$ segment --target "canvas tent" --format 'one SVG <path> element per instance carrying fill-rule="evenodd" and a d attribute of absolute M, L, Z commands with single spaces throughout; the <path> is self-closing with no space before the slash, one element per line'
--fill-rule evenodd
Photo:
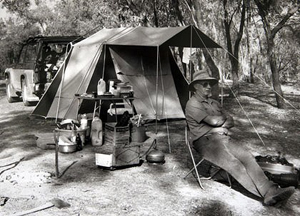
<path fill-rule="evenodd" d="M 118 79 L 125 82 L 129 82 L 133 87 L 135 99 L 133 105 L 137 112 L 142 114 L 148 119 L 184 118 L 183 108 L 188 99 L 188 84 L 178 67 L 174 59 L 170 50 L 170 46 L 181 47 L 216 48 L 221 47 L 194 26 L 180 27 L 153 28 L 145 27 L 103 29 L 91 36 L 75 44 L 63 67 L 61 67 L 51 84 L 36 107 L 32 114 L 42 116 L 46 118 L 71 119 L 77 119 L 78 99 L 75 98 L 75 94 L 80 94 L 96 91 L 97 83 L 100 78 L 104 78 L 105 82 L 111 79 Z M 90 101 L 84 100 L 80 105 L 79 113 L 86 113 L 93 112 L 93 106 Z"/>

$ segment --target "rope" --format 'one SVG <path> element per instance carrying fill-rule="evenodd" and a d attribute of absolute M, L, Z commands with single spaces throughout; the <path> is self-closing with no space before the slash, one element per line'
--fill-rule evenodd
<path fill-rule="evenodd" d="M 247 114 L 240 102 L 236 95 L 228 84 L 226 82 L 226 84 L 229 88 L 233 94 L 235 98 L 240 106 L 245 115 L 255 131 L 259 138 L 265 147 L 265 144 L 261 137 L 256 128 Z"/>
<path fill-rule="evenodd" d="M 286 99 L 282 96 L 269 85 L 260 77 L 258 75 L 254 74 L 254 76 L 255 76 L 267 86 L 270 87 L 271 90 L 280 97 L 286 102 L 293 108 L 298 111 L 298 109 Z"/>

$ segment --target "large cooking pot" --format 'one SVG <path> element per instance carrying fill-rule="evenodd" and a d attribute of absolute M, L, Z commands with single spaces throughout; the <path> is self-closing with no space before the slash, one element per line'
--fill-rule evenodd
<path fill-rule="evenodd" d="M 64 153 L 72 153 L 77 151 L 77 145 L 75 144 L 69 145 L 71 144 L 63 145 L 65 144 L 61 144 L 57 145 L 59 146 L 59 152 Z"/>
<path fill-rule="evenodd" d="M 165 157 L 164 153 L 158 150 L 153 150 L 147 154 L 146 158 L 147 162 L 152 163 L 164 163 L 165 161 Z"/>
<path fill-rule="evenodd" d="M 74 142 L 73 142 L 67 137 L 63 135 L 59 135 L 59 131 L 57 131 L 61 129 L 56 129 L 58 130 L 54 130 L 54 139 L 57 146 L 58 144 L 58 151 L 62 153 L 72 153 L 77 151 L 77 144 Z"/>

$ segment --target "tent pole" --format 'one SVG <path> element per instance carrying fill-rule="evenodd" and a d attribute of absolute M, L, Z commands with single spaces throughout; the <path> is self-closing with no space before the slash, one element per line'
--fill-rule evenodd
<path fill-rule="evenodd" d="M 106 59 L 106 45 L 105 43 L 103 47 L 104 49 L 104 58 L 102 72 L 102 79 L 104 79 L 105 63 Z"/>
<path fill-rule="evenodd" d="M 156 101 L 155 116 L 155 129 L 156 127 L 155 132 L 157 137 L 158 128 L 157 130 L 158 124 L 158 116 L 157 118 L 158 113 L 157 115 L 158 109 L 158 77 L 159 73 L 158 75 L 159 65 L 158 66 L 159 62 L 159 46 L 157 46 L 157 57 L 156 72 Z"/>
<path fill-rule="evenodd" d="M 223 108 L 224 100 L 224 82 L 223 73 L 221 70 L 221 105 Z"/>
<path fill-rule="evenodd" d="M 64 60 L 63 67 L 61 83 L 60 85 L 59 92 L 58 102 L 56 114 L 55 123 L 57 123 L 58 116 L 59 112 L 60 102 L 61 95 L 63 82 L 65 74 L 66 63 L 66 59 L 71 52 L 73 48 L 73 46 L 71 42 L 70 44 L 71 48 L 69 52 L 67 54 L 67 49 L 66 51 L 67 55 Z"/>
<path fill-rule="evenodd" d="M 190 83 L 192 80 L 192 69 L 191 71 L 192 64 L 191 60 L 192 52 L 192 39 L 193 41 L 192 34 L 192 27 L 191 25 L 190 36 L 190 50 L 189 65 L 189 79 Z M 189 98 L 191 97 L 191 93 L 189 90 Z"/>
<path fill-rule="evenodd" d="M 190 65 L 189 69 L 190 77 L 190 81 L 192 81 L 192 73 L 191 75 L 192 71 L 191 69 L 192 63 L 191 59 L 192 53 L 192 39 L 193 41 L 192 34 L 192 27 L 191 25 L 190 36 L 190 52 L 189 65 Z"/>

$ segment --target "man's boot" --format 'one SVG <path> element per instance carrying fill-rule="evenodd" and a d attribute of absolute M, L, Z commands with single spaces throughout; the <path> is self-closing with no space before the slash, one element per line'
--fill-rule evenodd
<path fill-rule="evenodd" d="M 290 187 L 282 188 L 281 188 L 277 186 L 272 186 L 268 191 L 264 197 L 264 202 L 263 200 L 264 205 L 270 206 L 274 206 L 275 205 L 279 207 L 286 203 L 286 202 L 292 195 L 295 191 L 295 188 L 291 186 Z"/>

